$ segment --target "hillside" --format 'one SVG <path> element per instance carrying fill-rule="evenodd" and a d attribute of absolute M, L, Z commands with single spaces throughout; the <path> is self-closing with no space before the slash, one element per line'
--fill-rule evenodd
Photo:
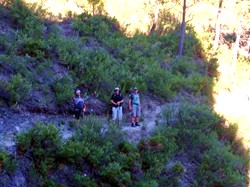
<path fill-rule="evenodd" d="M 184 44 L 184 56 L 176 56 L 179 36 L 178 32 L 179 22 L 171 23 L 171 28 L 147 35 L 139 32 L 128 38 L 126 31 L 116 19 L 100 14 L 93 16 L 86 13 L 76 16 L 71 15 L 62 19 L 48 19 L 44 10 L 34 5 L 29 5 L 18 0 L 0 5 L 0 138 L 0 186 L 193 186 L 247 186 L 248 155 L 241 142 L 236 138 L 237 128 L 236 124 L 229 124 L 211 108 L 213 104 L 212 91 L 217 73 L 216 64 L 211 65 L 206 53 L 192 27 L 187 27 L 187 39 Z M 139 88 L 142 99 L 142 112 L 141 127 L 135 128 L 130 127 L 127 106 L 128 94 L 135 84 Z M 113 124 L 110 120 L 110 97 L 115 86 L 120 87 L 125 96 L 124 119 L 122 125 Z M 87 103 L 87 114 L 78 125 L 73 118 L 71 97 L 76 88 L 80 88 Z"/>

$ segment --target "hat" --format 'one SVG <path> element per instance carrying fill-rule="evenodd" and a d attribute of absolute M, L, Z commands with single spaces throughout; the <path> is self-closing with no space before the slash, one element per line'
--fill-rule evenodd
<path fill-rule="evenodd" d="M 80 94 L 81 92 L 82 91 L 78 89 L 77 91 L 76 89 L 76 94 Z"/>
<path fill-rule="evenodd" d="M 119 90 L 119 87 L 115 87 L 114 91 Z"/>
<path fill-rule="evenodd" d="M 136 87 L 134 87 L 133 90 L 138 90 L 138 88 Z"/>

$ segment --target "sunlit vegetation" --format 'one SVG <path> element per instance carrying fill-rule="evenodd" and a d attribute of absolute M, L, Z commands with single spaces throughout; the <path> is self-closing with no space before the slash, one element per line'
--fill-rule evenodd
<path fill-rule="evenodd" d="M 150 34 L 146 32 L 136 32 L 129 37 L 126 29 L 121 22 L 102 13 L 102 4 L 98 1 L 88 1 L 90 8 L 82 14 L 76 15 L 70 13 L 66 16 L 50 20 L 43 9 L 39 6 L 27 4 L 19 0 L 9 0 L 3 8 L 12 19 L 11 23 L 16 27 L 10 27 L 8 32 L 0 35 L 0 73 L 5 72 L 0 80 L 1 98 L 1 103 L 5 103 L 12 107 L 26 103 L 32 98 L 31 105 L 39 98 L 39 107 L 48 107 L 53 105 L 69 112 L 71 95 L 75 87 L 81 87 L 87 95 L 93 95 L 104 102 L 109 102 L 110 91 L 115 85 L 119 85 L 124 93 L 136 84 L 142 93 L 149 93 L 169 102 L 173 101 L 178 102 L 178 107 L 174 108 L 169 107 L 163 112 L 162 117 L 151 137 L 142 139 L 137 146 L 127 141 L 119 128 L 111 125 L 104 129 L 102 120 L 92 116 L 85 118 L 78 128 L 72 127 L 76 134 L 64 143 L 54 124 L 37 124 L 27 132 L 22 133 L 17 136 L 17 150 L 19 158 L 24 158 L 30 161 L 28 178 L 35 181 L 42 186 L 51 186 L 66 185 L 69 181 L 75 186 L 178 186 L 181 178 L 187 172 L 187 168 L 182 160 L 169 165 L 174 158 L 184 155 L 187 161 L 195 165 L 194 171 L 195 175 L 189 185 L 194 186 L 247 186 L 248 154 L 236 137 L 237 125 L 229 123 L 225 127 L 226 121 L 210 108 L 213 101 L 212 93 L 217 76 L 218 56 L 211 52 L 212 47 L 211 30 L 203 33 L 197 33 L 191 23 L 186 26 L 186 38 L 184 43 L 182 56 L 176 56 L 178 48 L 180 21 L 175 14 L 164 12 L 164 3 L 161 8 L 161 15 L 168 15 L 168 19 L 161 23 L 155 31 Z M 0 172 L 13 172 L 15 164 L 5 152 L 0 152 Z M 62 171 L 66 173 L 69 180 L 62 184 L 56 173 Z M 63 24 L 68 29 L 69 34 L 62 29 Z"/>

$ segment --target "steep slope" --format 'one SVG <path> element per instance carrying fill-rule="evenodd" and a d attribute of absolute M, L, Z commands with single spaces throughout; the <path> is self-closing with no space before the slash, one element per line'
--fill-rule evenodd
<path fill-rule="evenodd" d="M 224 121 L 207 105 L 212 85 L 212 75 L 208 75 L 206 60 L 198 58 L 201 47 L 191 27 L 184 49 L 186 55 L 182 57 L 175 57 L 178 38 L 177 26 L 163 35 L 150 35 L 138 34 L 129 38 L 122 32 L 117 21 L 101 15 L 93 16 L 85 14 L 59 22 L 54 22 L 43 18 L 39 9 L 24 6 L 0 7 L 5 11 L 0 11 L 0 19 L 5 29 L 0 37 L 0 72 L 2 77 L 0 87 L 0 121 L 1 139 L 0 144 L 4 150 L 0 150 L 0 185 L 19 186 L 51 186 L 55 185 L 76 186 L 210 186 L 218 185 L 225 186 L 243 186 L 247 184 L 246 174 L 247 160 L 235 146 L 240 144 L 235 138 L 233 129 L 223 128 Z M 124 107 L 125 123 L 120 127 L 108 122 L 110 111 L 109 101 L 112 90 L 117 85 L 122 88 L 123 93 L 127 96 L 130 88 L 135 85 L 139 86 L 141 92 L 143 109 L 142 126 L 138 128 L 131 128 L 129 122 L 129 113 L 126 109 L 127 99 Z M 77 126 L 72 115 L 71 95 L 76 87 L 81 88 L 87 101 L 90 116 L 86 116 Z"/>

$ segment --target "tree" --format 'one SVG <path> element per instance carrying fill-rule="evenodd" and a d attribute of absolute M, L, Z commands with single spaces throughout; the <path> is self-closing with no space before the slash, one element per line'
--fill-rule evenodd
<path fill-rule="evenodd" d="M 160 2 L 156 0 L 155 3 L 154 8 L 155 6 L 154 15 L 153 24 L 150 30 L 150 33 L 153 33 L 156 29 L 156 28 L 158 21 L 159 11 L 160 7 L 159 9 L 159 4 Z"/>
<path fill-rule="evenodd" d="M 180 35 L 180 39 L 178 47 L 178 56 L 182 56 L 183 50 L 183 46 L 185 37 L 186 23 L 186 0 L 183 0 L 183 8 L 182 17 L 181 30 Z"/>
<path fill-rule="evenodd" d="M 102 7 L 103 5 L 103 4 L 102 0 L 88 0 L 88 3 L 92 5 L 92 15 L 94 16 L 96 12 L 96 10 L 98 7 Z"/>
<path fill-rule="evenodd" d="M 244 16 L 245 16 L 247 11 L 246 10 L 247 6 L 246 2 L 248 1 L 239 1 L 241 8 L 239 12 L 240 18 L 240 20 L 237 28 L 236 35 L 236 39 L 234 45 L 232 49 L 233 50 L 232 53 L 233 54 L 232 57 L 232 83 L 234 86 L 235 81 L 236 71 L 238 55 L 240 44 L 241 37 L 243 30 L 243 24 L 242 24 L 245 20 Z"/>
<path fill-rule="evenodd" d="M 214 52 L 218 47 L 219 40 L 220 36 L 220 32 L 221 18 L 221 12 L 223 0 L 220 0 L 219 3 L 218 11 L 217 15 L 216 26 L 216 30 L 214 42 L 213 48 Z"/>

